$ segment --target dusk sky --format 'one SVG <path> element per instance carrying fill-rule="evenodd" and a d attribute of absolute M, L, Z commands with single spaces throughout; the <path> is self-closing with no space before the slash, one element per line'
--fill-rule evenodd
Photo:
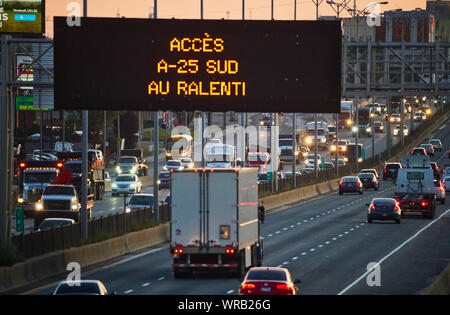
<path fill-rule="evenodd" d="M 121 16 L 137 18 L 147 18 L 153 10 L 154 0 L 88 0 L 88 16 L 103 17 L 114 17 Z M 200 0 L 158 0 L 158 18 L 171 18 L 196 19 L 200 18 Z M 242 0 L 204 0 L 204 19 L 242 19 Z M 271 15 L 271 0 L 245 0 L 245 19 L 257 19 L 261 20 L 270 19 Z M 53 15 L 66 16 L 70 13 L 66 8 L 68 3 L 75 2 L 82 4 L 83 0 L 47 0 L 46 34 L 51 37 L 53 25 Z M 294 0 L 274 0 L 274 20 L 294 19 Z M 388 5 L 381 6 L 383 11 L 396 9 L 411 10 L 417 8 L 425 9 L 427 0 L 391 0 Z M 297 0 L 297 20 L 310 20 L 315 19 L 315 6 L 312 0 Z M 325 16 L 335 15 L 334 9 L 323 0 L 319 7 L 319 16 Z M 357 9 L 362 9 L 375 0 L 357 0 Z M 341 17 L 349 16 L 348 12 L 344 10 Z M 345 0 L 335 0 L 335 2 L 341 3 Z M 353 1 L 349 2 L 353 7 Z"/>

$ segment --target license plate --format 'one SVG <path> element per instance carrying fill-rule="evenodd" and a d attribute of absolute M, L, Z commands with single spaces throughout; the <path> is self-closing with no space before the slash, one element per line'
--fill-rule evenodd
<path fill-rule="evenodd" d="M 271 292 L 271 288 L 269 287 L 261 287 L 261 292 Z"/>

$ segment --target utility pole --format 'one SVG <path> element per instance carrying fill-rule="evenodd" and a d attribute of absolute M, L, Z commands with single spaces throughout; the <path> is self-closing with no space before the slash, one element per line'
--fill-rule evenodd
<path fill-rule="evenodd" d="M 12 174 L 11 170 L 12 152 L 12 133 L 13 127 L 11 118 L 13 114 L 11 98 L 11 93 L 9 83 L 12 77 L 11 69 L 12 61 L 11 49 L 9 47 L 9 40 L 12 38 L 6 34 L 1 37 L 1 61 L 0 78 L 1 82 L 0 99 L 0 147 L 2 148 L 0 151 L 0 185 L 2 188 L 0 192 L 0 244 L 5 244 L 10 242 L 10 235 L 11 197 L 11 192 Z"/>
<path fill-rule="evenodd" d="M 158 111 L 153 111 L 154 136 L 153 143 L 154 143 L 153 147 L 154 159 L 153 164 L 154 162 L 153 169 L 153 194 L 154 198 L 153 211 L 155 218 L 155 223 L 159 223 L 160 218 L 159 213 L 159 190 L 157 182 L 158 178 L 158 168 L 159 160 L 158 162 L 159 148 L 159 128 L 158 115 Z M 154 0 L 154 19 L 157 19 L 157 0 Z"/>
<path fill-rule="evenodd" d="M 82 114 L 82 168 L 81 201 L 81 213 L 80 217 L 81 231 L 81 238 L 87 241 L 88 237 L 88 219 L 87 212 L 88 178 L 88 111 L 83 109 Z M 87 0 L 83 0 L 83 17 L 87 17 Z"/>

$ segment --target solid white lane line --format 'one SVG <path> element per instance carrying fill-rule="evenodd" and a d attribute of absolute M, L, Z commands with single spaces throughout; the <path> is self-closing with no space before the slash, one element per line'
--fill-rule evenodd
<path fill-rule="evenodd" d="M 146 287 L 151 284 L 149 283 L 145 283 L 141 285 L 143 286 L 141 287 Z"/>
<path fill-rule="evenodd" d="M 450 213 L 450 209 L 447 209 L 446 211 L 437 218 L 433 220 L 428 224 L 424 227 L 422 228 L 413 235 L 381 259 L 379 260 L 373 268 L 367 271 L 358 278 L 348 286 L 338 293 L 338 295 L 342 295 L 344 294 L 359 282 L 366 277 L 369 273 L 373 271 L 374 268 L 379 266 L 387 259 L 413 240 L 417 237 L 424 231 L 430 227 L 448 213 Z"/>

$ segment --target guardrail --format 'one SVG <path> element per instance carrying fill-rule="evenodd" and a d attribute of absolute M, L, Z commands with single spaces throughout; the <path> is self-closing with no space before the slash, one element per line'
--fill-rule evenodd
<path fill-rule="evenodd" d="M 312 185 L 327 181 L 334 179 L 338 179 L 344 176 L 348 176 L 357 173 L 358 170 L 366 168 L 373 168 L 381 163 L 389 160 L 396 156 L 406 147 L 411 145 L 417 139 L 417 135 L 421 134 L 428 128 L 434 124 L 443 115 L 447 115 L 450 110 L 450 106 L 447 106 L 444 110 L 435 113 L 427 120 L 423 122 L 407 136 L 404 137 L 404 145 L 402 146 L 400 142 L 381 153 L 377 154 L 373 157 L 372 156 L 359 163 L 350 163 L 339 167 L 337 175 L 336 173 L 336 168 L 320 170 L 319 169 L 317 179 L 314 173 L 296 175 L 296 188 Z M 267 182 L 259 183 L 258 187 L 260 195 L 268 195 L 275 194 L 289 190 L 293 188 L 292 183 L 292 178 L 288 178 L 278 179 L 278 191 L 272 191 L 272 182 Z"/>
<path fill-rule="evenodd" d="M 146 209 L 134 210 L 129 213 L 119 213 L 103 217 L 94 218 L 88 222 L 88 230 L 89 240 L 81 240 L 81 227 L 80 223 L 62 226 L 49 229 L 16 235 L 11 238 L 11 243 L 17 248 L 19 258 L 22 260 L 42 255 L 51 252 L 100 241 L 108 238 L 121 235 L 138 230 L 156 225 L 153 216 L 153 212 L 151 208 L 144 208 Z M 160 223 L 167 223 L 170 219 L 170 209 L 168 205 L 163 205 L 159 207 Z"/>

